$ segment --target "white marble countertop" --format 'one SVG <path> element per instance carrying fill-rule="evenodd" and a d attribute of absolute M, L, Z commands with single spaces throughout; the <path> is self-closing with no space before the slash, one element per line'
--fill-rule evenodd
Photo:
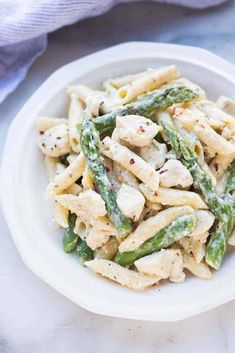
<path fill-rule="evenodd" d="M 2 215 L 0 214 L 1 239 L 0 254 L 1 263 L 0 268 L 0 353 L 73 353 L 77 352 L 144 353 L 176 353 L 180 352 L 201 353 L 233 353 L 235 349 L 235 301 L 193 318 L 174 323 L 155 323 L 135 321 L 99 316 L 85 311 L 62 296 L 46 285 L 25 267 L 14 245 Z M 222 6 L 211 10 L 197 11 L 172 6 L 155 4 L 146 2 L 119 6 L 103 16 L 64 28 L 50 35 L 47 50 L 32 66 L 25 80 L 18 88 L 0 107 L 0 151 L 2 151 L 7 130 L 15 114 L 34 91 L 54 70 L 64 64 L 97 50 L 125 41 L 142 40 L 179 43 L 204 47 L 235 63 L 235 3 L 232 1 Z"/>

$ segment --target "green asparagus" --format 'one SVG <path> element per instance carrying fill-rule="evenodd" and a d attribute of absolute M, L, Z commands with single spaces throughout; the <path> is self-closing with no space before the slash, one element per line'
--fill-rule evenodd
<path fill-rule="evenodd" d="M 78 238 L 77 234 L 74 233 L 74 228 L 76 221 L 77 215 L 70 212 L 68 218 L 68 227 L 64 233 L 63 242 L 64 251 L 67 253 L 69 253 L 73 251 L 76 247 L 78 242 Z"/>
<path fill-rule="evenodd" d="M 114 129 L 116 125 L 116 117 L 125 115 L 134 114 L 141 115 L 151 119 L 154 115 L 156 109 L 165 109 L 175 103 L 179 103 L 188 102 L 194 99 L 198 96 L 196 93 L 189 89 L 184 87 L 173 87 L 175 88 L 170 88 L 159 90 L 147 95 L 140 101 L 125 105 L 124 107 L 113 111 L 109 113 L 98 117 L 94 119 L 95 126 L 102 136 L 110 135 Z"/>
<path fill-rule="evenodd" d="M 201 191 L 208 206 L 215 215 L 218 222 L 217 229 L 212 233 L 206 249 L 206 259 L 209 264 L 216 269 L 220 269 L 226 249 L 226 244 L 231 234 L 234 224 L 233 209 L 233 205 L 228 198 L 219 197 L 213 185 L 211 178 L 201 166 L 197 156 L 188 144 L 186 140 L 180 135 L 176 129 L 168 124 L 161 122 L 166 136 L 178 157 L 191 173 L 194 181 L 194 186 Z"/>
<path fill-rule="evenodd" d="M 104 201 L 106 205 L 108 215 L 114 224 L 120 236 L 123 238 L 127 237 L 131 233 L 132 229 L 132 225 L 130 220 L 122 214 L 117 204 L 116 197 L 116 193 L 108 177 L 103 163 L 103 159 L 100 152 L 100 141 L 98 133 L 93 122 L 88 120 L 84 118 L 81 129 L 80 136 L 80 141 L 82 150 L 86 158 L 89 170 L 94 181 L 96 189 L 97 189 Z"/>
<path fill-rule="evenodd" d="M 229 168 L 229 175 L 228 177 L 225 191 L 228 193 L 229 193 L 235 190 L 235 162 L 234 160 Z"/>
<path fill-rule="evenodd" d="M 167 248 L 176 241 L 190 234 L 195 229 L 196 225 L 196 218 L 194 214 L 187 215 L 181 216 L 177 218 L 169 225 L 158 232 L 155 236 L 148 240 L 144 243 L 137 249 L 129 252 L 118 253 L 115 258 L 115 261 L 119 264 L 123 266 L 131 266 L 138 259 L 142 257 L 150 254 L 159 250 L 163 248 Z"/>
<path fill-rule="evenodd" d="M 94 253 L 92 249 L 87 245 L 86 241 L 79 239 L 77 245 L 76 251 L 78 256 L 82 258 L 83 261 L 88 261 L 93 259 L 94 257 Z"/>

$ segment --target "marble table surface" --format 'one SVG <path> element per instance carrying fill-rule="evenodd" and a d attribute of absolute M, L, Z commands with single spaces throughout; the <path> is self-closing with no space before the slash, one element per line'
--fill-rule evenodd
<path fill-rule="evenodd" d="M 0 214 L 1 243 L 0 250 L 0 353 L 73 353 L 77 352 L 142 353 L 176 353 L 180 352 L 201 353 L 233 353 L 235 349 L 235 301 L 195 317 L 175 323 L 153 323 L 112 318 L 89 313 L 71 302 L 53 290 L 29 271 L 23 263 L 15 247 L 2 215 Z M 18 88 L 0 107 L 0 151 L 2 151 L 7 130 L 15 114 L 34 91 L 54 70 L 64 64 L 95 51 L 121 42 L 137 40 L 168 42 L 199 46 L 210 50 L 235 63 L 235 2 L 231 1 L 220 7 L 201 11 L 147 2 L 141 2 L 118 6 L 103 16 L 85 21 L 65 28 L 49 35 L 47 50 L 32 66 L 25 80 Z"/>

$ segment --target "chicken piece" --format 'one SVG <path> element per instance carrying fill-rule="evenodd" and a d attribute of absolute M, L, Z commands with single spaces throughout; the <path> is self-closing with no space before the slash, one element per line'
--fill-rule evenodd
<path fill-rule="evenodd" d="M 118 206 L 123 214 L 127 217 L 131 219 L 135 222 L 138 221 L 143 210 L 145 202 L 145 199 L 142 193 L 134 188 L 126 184 L 122 184 L 122 185 L 117 194 L 117 202 Z"/>
<path fill-rule="evenodd" d="M 38 145 L 41 150 L 45 155 L 53 157 L 58 157 L 65 154 L 70 152 L 69 136 L 68 131 L 68 126 L 64 124 L 60 124 L 45 131 L 44 134 L 38 136 Z"/>
<path fill-rule="evenodd" d="M 180 250 L 176 249 L 172 249 L 166 250 L 165 249 L 150 255 L 146 256 L 135 261 L 135 265 L 139 272 L 150 275 L 156 275 L 164 279 L 169 278 L 173 282 L 179 283 L 184 281 L 185 277 L 183 270 L 183 259 Z"/>
<path fill-rule="evenodd" d="M 99 194 L 92 190 L 88 190 L 81 192 L 78 196 L 67 194 L 59 195 L 55 196 L 55 200 L 60 204 L 74 213 L 80 218 L 84 221 L 91 223 L 91 219 L 96 219 L 105 215 L 106 213 L 105 203 Z"/>
<path fill-rule="evenodd" d="M 166 145 L 155 140 L 153 140 L 151 144 L 148 146 L 140 148 L 140 156 L 150 165 L 155 169 L 158 169 L 162 167 L 167 157 L 167 149 Z"/>
<path fill-rule="evenodd" d="M 176 186 L 187 187 L 193 184 L 193 179 L 190 173 L 186 167 L 178 160 L 170 159 L 163 166 L 160 170 L 159 172 L 160 176 L 160 185 L 163 187 L 172 187 Z"/>
<path fill-rule="evenodd" d="M 118 132 L 120 139 L 128 142 L 132 145 L 141 147 L 150 145 L 153 139 L 157 134 L 161 128 L 150 120 L 142 116 L 134 115 L 129 115 L 125 116 L 117 116 L 116 121 L 116 128 Z"/>

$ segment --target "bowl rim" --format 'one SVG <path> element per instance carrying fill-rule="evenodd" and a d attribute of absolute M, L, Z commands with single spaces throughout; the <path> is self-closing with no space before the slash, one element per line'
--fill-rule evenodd
<path fill-rule="evenodd" d="M 46 267 L 39 263 L 36 256 L 30 252 L 27 243 L 21 242 L 23 228 L 23 224 L 17 212 L 17 205 L 12 185 L 13 179 L 8 172 L 13 167 L 19 152 L 13 147 L 12 143 L 17 137 L 20 128 L 22 131 L 21 120 L 22 115 L 27 115 L 36 102 L 39 109 L 53 98 L 65 84 L 58 85 L 57 78 L 64 73 L 69 76 L 74 75 L 74 70 L 78 64 L 82 67 L 83 74 L 88 72 L 100 66 L 114 63 L 121 60 L 126 60 L 135 58 L 136 53 L 141 53 L 141 58 L 146 58 L 153 57 L 169 59 L 179 59 L 183 62 L 189 62 L 214 71 L 233 83 L 235 85 L 235 67 L 220 57 L 204 49 L 195 47 L 172 44 L 145 42 L 126 42 L 94 53 L 67 64 L 58 69 L 48 77 L 28 100 L 15 117 L 10 126 L 7 135 L 2 158 L 0 176 L 0 192 L 2 209 L 9 229 L 15 244 L 23 260 L 27 267 L 45 282 L 65 296 L 82 307 L 92 312 L 112 316 L 133 319 L 153 321 L 175 321 L 198 314 L 229 301 L 235 298 L 235 287 L 230 283 L 224 292 L 221 291 L 219 296 L 210 300 L 205 298 L 204 303 L 195 304 L 190 309 L 182 305 L 175 309 L 173 313 L 167 314 L 162 310 L 159 311 L 157 317 L 149 313 L 138 314 L 138 312 L 125 310 L 118 305 L 111 308 L 104 302 L 100 301 L 99 306 L 92 304 L 92 301 L 86 300 L 79 294 L 79 288 L 77 288 L 76 296 L 72 294 L 69 288 L 64 288 L 61 284 L 58 277 L 51 271 L 48 272 Z M 38 104 L 45 91 L 50 92 L 45 101 L 45 97 L 41 100 L 41 104 Z M 51 86 L 53 90 L 48 90 Z"/>

